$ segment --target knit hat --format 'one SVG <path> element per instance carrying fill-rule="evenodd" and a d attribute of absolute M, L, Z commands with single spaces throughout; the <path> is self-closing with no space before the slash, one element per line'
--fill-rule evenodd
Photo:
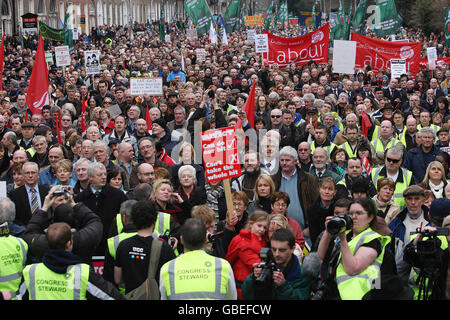
<path fill-rule="evenodd" d="M 154 120 L 153 119 L 152 124 L 155 123 L 162 127 L 162 128 L 166 129 L 166 121 L 162 118 L 158 118 Z"/>
<path fill-rule="evenodd" d="M 368 193 L 368 183 L 362 178 L 356 178 L 353 182 L 351 188 L 352 195 L 354 193 Z"/>

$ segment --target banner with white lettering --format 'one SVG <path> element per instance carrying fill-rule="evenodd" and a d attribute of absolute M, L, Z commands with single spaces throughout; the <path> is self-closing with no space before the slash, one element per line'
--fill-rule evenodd
<path fill-rule="evenodd" d="M 306 35 L 294 38 L 284 38 L 268 33 L 265 29 L 263 32 L 268 34 L 268 39 L 269 51 L 262 56 L 271 64 L 277 63 L 281 67 L 285 67 L 294 62 L 299 66 L 305 65 L 312 60 L 318 63 L 328 63 L 329 41 L 329 37 L 330 31 L 329 24 L 326 25 Z"/>
<path fill-rule="evenodd" d="M 395 42 L 372 38 L 351 32 L 351 40 L 357 42 L 356 59 L 356 68 L 363 68 L 367 65 L 371 66 L 372 70 L 385 70 L 390 67 L 390 59 L 402 59 L 406 60 L 406 66 L 407 72 L 411 72 L 414 77 L 419 71 L 419 67 L 422 43 L 419 42 L 415 43 L 411 43 Z"/>

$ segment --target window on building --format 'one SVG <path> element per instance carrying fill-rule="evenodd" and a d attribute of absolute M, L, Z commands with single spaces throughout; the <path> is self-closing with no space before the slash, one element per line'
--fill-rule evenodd
<path fill-rule="evenodd" d="M 8 0 L 2 0 L 1 14 L 4 16 L 10 15 L 9 14 L 9 7 Z"/>

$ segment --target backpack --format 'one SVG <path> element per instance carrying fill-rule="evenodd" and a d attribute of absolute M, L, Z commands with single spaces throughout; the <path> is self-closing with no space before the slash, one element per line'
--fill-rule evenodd
<path fill-rule="evenodd" d="M 162 241 L 156 240 L 158 239 L 153 239 L 151 248 L 151 252 L 149 264 L 148 276 L 146 280 L 139 286 L 125 295 L 127 300 L 160 300 L 160 293 L 158 284 L 155 278 L 157 268 L 159 263 L 161 250 L 162 246 Z"/>

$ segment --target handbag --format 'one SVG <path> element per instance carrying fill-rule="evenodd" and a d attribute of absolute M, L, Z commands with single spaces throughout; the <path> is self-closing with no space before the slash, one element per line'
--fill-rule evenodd
<path fill-rule="evenodd" d="M 162 241 L 156 240 L 158 239 L 153 239 L 152 242 L 150 259 L 149 263 L 148 276 L 146 280 L 142 284 L 125 295 L 127 300 L 160 300 L 160 293 L 158 284 L 155 278 L 157 268 L 159 263 L 161 250 L 162 246 Z"/>

